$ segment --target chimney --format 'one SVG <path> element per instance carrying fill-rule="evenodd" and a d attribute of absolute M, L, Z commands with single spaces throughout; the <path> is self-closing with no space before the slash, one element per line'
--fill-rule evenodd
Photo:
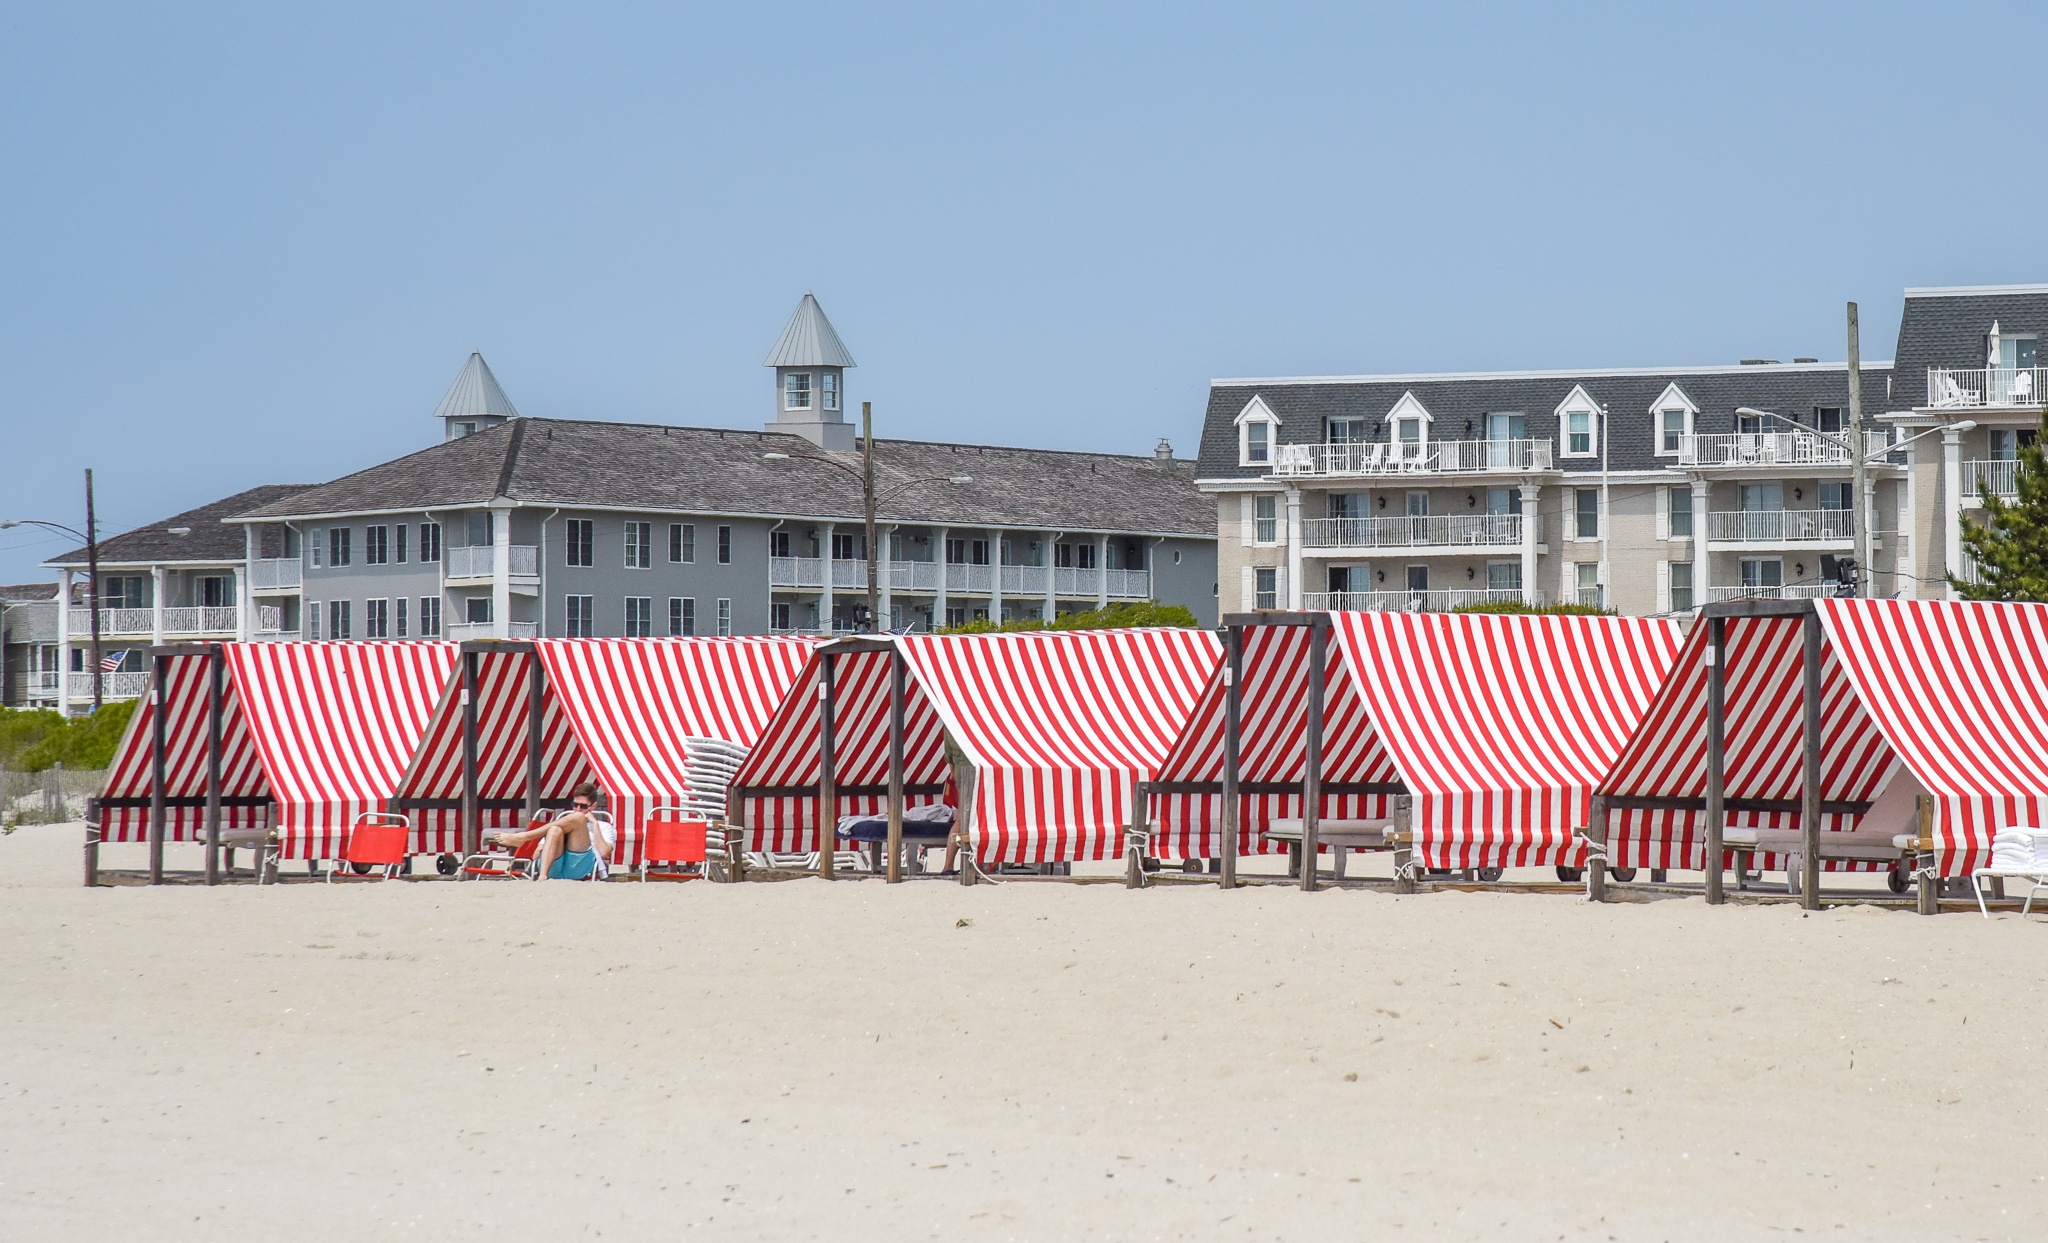
<path fill-rule="evenodd" d="M 1155 447 L 1154 454 L 1155 460 L 1161 463 L 1171 463 L 1173 459 L 1173 449 L 1168 439 L 1162 438 Z"/>

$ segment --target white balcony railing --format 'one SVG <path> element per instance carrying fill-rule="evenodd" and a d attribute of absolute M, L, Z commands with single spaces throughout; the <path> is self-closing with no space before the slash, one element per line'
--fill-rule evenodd
<path fill-rule="evenodd" d="M 1939 409 L 1994 407 L 2038 408 L 2044 405 L 2044 392 L 2048 392 L 2048 368 L 1929 368 L 1928 373 L 1928 406 Z"/>
<path fill-rule="evenodd" d="M 820 558 L 800 557 L 770 557 L 770 586 L 781 588 L 820 589 L 823 582 L 823 562 Z"/>
<path fill-rule="evenodd" d="M 1832 596 L 1837 589 L 1837 584 L 1829 582 L 1781 585 L 1721 586 L 1713 587 L 1710 592 L 1711 601 L 1716 603 L 1742 599 L 1812 599 Z"/>
<path fill-rule="evenodd" d="M 1441 612 L 1478 605 L 1523 602 L 1524 596 L 1520 589 L 1454 589 L 1448 590 L 1343 592 L 1339 593 L 1304 593 L 1304 608 L 1311 611 L 1346 611 Z"/>
<path fill-rule="evenodd" d="M 1766 467 L 1851 466 L 1848 438 L 1801 432 L 1782 432 L 1685 435 L 1680 438 L 1679 462 L 1680 466 Z M 1865 458 L 1881 457 L 1890 447 L 1890 438 L 1887 432 L 1864 432 Z"/>
<path fill-rule="evenodd" d="M 30 671 L 24 675 L 24 692 L 27 697 L 34 699 L 54 698 L 59 694 L 62 674 L 53 670 Z"/>
<path fill-rule="evenodd" d="M 993 591 L 996 567 L 987 564 L 949 563 L 945 568 L 947 591 L 952 594 L 989 595 Z"/>
<path fill-rule="evenodd" d="M 462 546 L 443 549 L 444 576 L 447 581 L 494 578 L 495 550 L 493 545 Z M 539 561 L 536 545 L 508 545 L 508 571 L 511 578 L 537 578 Z"/>
<path fill-rule="evenodd" d="M 148 674 L 144 672 L 115 672 L 101 675 L 101 695 L 104 700 L 133 699 L 142 695 L 147 685 Z M 68 674 L 67 690 L 69 698 L 74 701 L 90 701 L 93 694 L 92 673 L 79 672 Z"/>
<path fill-rule="evenodd" d="M 1304 545 L 1311 548 L 1340 548 L 1499 547 L 1518 546 L 1523 539 L 1523 514 L 1481 514 L 1319 519 L 1303 521 Z M 1542 541 L 1541 518 L 1533 518 L 1535 539 Z"/>
<path fill-rule="evenodd" d="M 452 622 L 445 625 L 447 641 L 462 641 L 492 639 L 497 637 L 495 623 L 483 622 Z M 531 640 L 537 637 L 538 631 L 537 623 L 515 621 L 508 624 L 506 637 L 512 640 Z"/>
<path fill-rule="evenodd" d="M 239 628 L 239 610 L 233 607 L 172 607 L 163 610 L 163 633 L 168 636 L 214 635 L 236 633 Z"/>
<path fill-rule="evenodd" d="M 1060 597 L 1071 599 L 1097 599 L 1106 588 L 1110 599 L 1150 599 L 1151 572 L 1143 569 L 1082 569 L 1063 567 L 1055 569 L 1054 589 Z M 771 557 L 769 582 L 774 589 L 821 591 L 825 563 L 821 558 Z M 934 593 L 938 590 L 940 565 L 924 561 L 895 561 L 879 568 L 891 592 Z M 946 592 L 955 595 L 993 596 L 999 567 L 977 564 L 951 563 L 944 566 Z M 1042 597 L 1046 588 L 1046 566 L 1007 566 L 999 568 L 1004 595 Z M 832 562 L 834 589 L 866 590 L 866 561 L 841 559 Z"/>
<path fill-rule="evenodd" d="M 1047 567 L 1007 565 L 1000 567 L 1002 590 L 1005 597 L 1020 596 L 1044 596 L 1047 586 Z"/>
<path fill-rule="evenodd" d="M 1976 460 L 1961 463 L 1963 497 L 1966 502 L 1979 497 L 1981 488 L 1988 486 L 1993 494 L 2003 500 L 2012 500 L 2017 498 L 2016 476 L 2019 463 L 2015 460 Z"/>
<path fill-rule="evenodd" d="M 1108 578 L 1108 597 L 1113 600 L 1149 600 L 1152 596 L 1151 573 L 1148 569 L 1112 569 L 1104 571 Z"/>
<path fill-rule="evenodd" d="M 250 572 L 251 589 L 257 591 L 269 591 L 299 589 L 302 585 L 303 573 L 301 560 L 297 558 L 281 558 L 277 559 L 260 559 L 251 563 Z"/>
<path fill-rule="evenodd" d="M 1514 440 L 1434 441 L 1280 445 L 1272 463 L 1272 475 L 1286 477 L 1388 476 L 1440 474 L 1509 473 L 1551 470 L 1554 448 L 1548 440 Z"/>
<path fill-rule="evenodd" d="M 1724 511 L 1708 513 L 1710 540 L 1740 543 L 1842 542 L 1853 539 L 1853 512 L 1848 510 L 1763 510 L 1759 511 Z"/>
<path fill-rule="evenodd" d="M 100 610 L 100 632 L 103 637 L 116 636 L 146 636 L 155 633 L 154 610 L 147 608 L 115 608 Z M 90 612 L 85 610 L 73 610 L 69 616 L 69 627 L 72 637 L 88 637 L 92 632 L 92 620 Z"/>

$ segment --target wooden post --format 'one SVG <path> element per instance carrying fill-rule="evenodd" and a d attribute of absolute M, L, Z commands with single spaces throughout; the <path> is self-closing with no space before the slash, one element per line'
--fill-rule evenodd
<path fill-rule="evenodd" d="M 206 766 L 206 834 L 205 883 L 210 886 L 218 884 L 220 872 L 220 851 L 222 780 L 222 733 L 224 686 L 224 649 L 214 644 L 207 654 L 208 676 Z"/>
<path fill-rule="evenodd" d="M 1589 843 L 1588 862 L 1586 878 L 1588 901 L 1603 902 L 1607 899 L 1606 884 L 1606 869 L 1604 849 L 1608 840 L 1607 800 L 1605 796 L 1596 794 L 1591 798 L 1586 835 Z"/>
<path fill-rule="evenodd" d="M 744 801 L 737 786 L 728 786 L 725 801 L 725 835 L 728 881 L 737 882 L 745 879 L 745 849 L 747 833 L 743 813 Z"/>
<path fill-rule="evenodd" d="M 1124 843 L 1127 865 L 1126 888 L 1137 889 L 1144 886 L 1144 853 L 1133 845 L 1133 834 L 1143 834 L 1149 844 L 1149 828 L 1148 783 L 1141 780 L 1134 783 L 1132 811 L 1129 818 L 1130 828 L 1126 833 Z"/>
<path fill-rule="evenodd" d="M 1306 713 L 1304 772 L 1302 784 L 1302 861 L 1300 887 L 1305 892 L 1316 891 L 1319 879 L 1319 820 L 1322 779 L 1322 755 L 1327 648 L 1329 623 L 1327 616 L 1317 615 L 1311 625 Z"/>
<path fill-rule="evenodd" d="M 462 715 L 461 797 L 460 830 L 461 853 L 466 857 L 481 850 L 481 833 L 479 796 L 477 694 L 479 654 L 465 650 L 461 655 L 460 703 Z M 458 877 L 467 877 L 467 872 L 458 872 Z"/>
<path fill-rule="evenodd" d="M 1225 688 L 1222 779 L 1221 784 L 1219 886 L 1226 890 L 1236 888 L 1236 867 L 1239 844 L 1239 756 L 1241 721 L 1240 689 L 1243 628 L 1232 624 L 1224 629 L 1225 663 L 1222 673 Z"/>
<path fill-rule="evenodd" d="M 163 880 L 167 808 L 167 705 L 166 678 L 170 665 L 168 656 L 152 652 L 152 699 L 153 709 L 150 758 L 151 767 L 150 820 L 148 836 L 148 868 L 150 885 L 159 885 Z M 104 676 L 95 669 L 95 677 Z"/>
<path fill-rule="evenodd" d="M 98 798 L 87 801 L 87 821 L 84 840 L 83 877 L 85 887 L 96 887 L 98 883 L 99 849 L 103 835 L 104 811 L 101 807 Z"/>
<path fill-rule="evenodd" d="M 1801 863 L 1801 906 L 1809 910 L 1820 910 L 1819 886 L 1821 869 L 1820 846 L 1823 773 L 1822 630 L 1817 608 L 1803 617 L 1803 745 L 1801 831 L 1803 853 Z"/>
<path fill-rule="evenodd" d="M 1932 870 L 1935 856 L 1931 830 L 1932 802 L 1925 794 L 1916 796 L 1916 814 L 1918 829 L 1915 857 L 1916 863 L 1916 909 L 1921 916 L 1938 914 L 1938 880 L 1927 873 Z"/>
<path fill-rule="evenodd" d="M 1708 618 L 1709 638 L 1707 653 L 1707 767 L 1705 801 L 1704 851 L 1705 899 L 1710 904 L 1725 903 L 1724 850 L 1725 761 L 1725 655 L 1726 623 L 1723 617 Z"/>
<path fill-rule="evenodd" d="M 894 884 L 901 881 L 905 792 L 905 708 L 907 671 L 905 658 L 900 650 L 892 646 L 890 653 L 889 747 L 887 857 L 885 868 L 886 883 Z"/>
<path fill-rule="evenodd" d="M 526 787 L 525 820 L 528 827 L 539 814 L 543 798 L 544 732 L 543 714 L 546 686 L 546 674 L 537 649 L 528 654 L 529 664 L 527 694 L 528 717 L 526 747 Z"/>
<path fill-rule="evenodd" d="M 1412 894 L 1416 892 L 1416 885 L 1410 866 L 1414 858 L 1412 832 L 1412 795 L 1398 795 L 1393 798 L 1393 813 L 1398 839 L 1393 852 L 1395 875 L 1393 889 L 1396 894 Z M 1303 867 L 1312 866 L 1305 862 Z"/>
<path fill-rule="evenodd" d="M 835 765 L 835 711 L 834 689 L 836 656 L 827 653 L 821 657 L 821 674 L 818 690 L 820 717 L 820 777 L 818 787 L 818 834 L 819 858 L 817 874 L 823 880 L 835 880 L 835 866 L 837 807 Z"/>

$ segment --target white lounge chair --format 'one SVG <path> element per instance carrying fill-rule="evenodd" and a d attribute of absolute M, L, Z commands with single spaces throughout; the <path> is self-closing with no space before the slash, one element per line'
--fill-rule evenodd
<path fill-rule="evenodd" d="M 1994 838 L 1990 864 L 1972 871 L 1971 880 L 1983 915 L 1988 919 L 1988 909 L 1985 904 L 1983 882 L 1985 878 L 2000 880 L 2007 878 L 2029 879 L 2034 882 L 2022 910 L 2023 918 L 2029 913 L 2035 894 L 2048 883 L 2048 831 L 2033 828 L 2007 827 L 1998 830 Z"/>

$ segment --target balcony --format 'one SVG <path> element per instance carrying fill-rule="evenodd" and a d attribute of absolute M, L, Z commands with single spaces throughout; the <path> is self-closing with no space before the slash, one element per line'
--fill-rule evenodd
<path fill-rule="evenodd" d="M 495 547 L 491 545 L 444 548 L 444 579 L 450 584 L 489 581 L 494 577 Z M 539 561 L 537 545 L 508 545 L 510 579 L 537 582 Z"/>
<path fill-rule="evenodd" d="M 1836 591 L 1839 585 L 1831 581 L 1785 585 L 1760 585 L 1713 587 L 1710 592 L 1711 602 L 1718 603 L 1742 599 L 1813 599 L 1831 597 Z"/>
<path fill-rule="evenodd" d="M 1963 503 L 1967 505 L 1978 501 L 1983 487 L 1988 487 L 1993 495 L 2004 501 L 2011 501 L 2017 498 L 2016 476 L 2019 463 L 2015 460 L 1976 460 L 1961 463 Z"/>
<path fill-rule="evenodd" d="M 1525 597 L 1520 589 L 1456 589 L 1450 590 L 1304 593 L 1303 607 L 1310 611 L 1377 612 L 1447 612 L 1478 605 L 1522 603 Z"/>
<path fill-rule="evenodd" d="M 235 607 L 195 607 L 179 606 L 162 609 L 162 632 L 163 637 L 233 636 L 239 632 L 239 610 Z M 100 631 L 102 638 L 130 638 L 151 636 L 157 633 L 156 611 L 148 608 L 134 609 L 100 609 Z M 73 638 L 89 637 L 91 633 L 91 615 L 82 609 L 70 614 L 70 633 Z"/>
<path fill-rule="evenodd" d="M 993 598 L 999 572 L 1005 597 L 1043 598 L 1047 585 L 1047 567 L 949 563 L 943 567 L 946 592 L 950 594 Z M 1059 599 L 1098 599 L 1105 593 L 1112 600 L 1149 599 L 1152 592 L 1150 570 L 1056 567 L 1052 585 Z M 825 562 L 821 558 L 771 557 L 770 562 L 770 588 L 782 590 L 822 591 Z M 921 561 L 898 561 L 879 567 L 891 593 L 935 594 L 939 586 L 940 564 Z M 834 590 L 866 591 L 866 561 L 838 559 L 831 563 Z"/>
<path fill-rule="evenodd" d="M 54 699 L 59 695 L 62 674 L 53 670 L 38 670 L 29 672 L 23 675 L 23 692 L 26 698 L 33 700 Z"/>
<path fill-rule="evenodd" d="M 297 558 L 259 559 L 251 563 L 250 572 L 251 590 L 258 592 L 268 592 L 298 590 L 302 585 L 302 562 Z"/>
<path fill-rule="evenodd" d="M 113 608 L 99 610 L 99 626 L 101 637 L 126 637 L 149 636 L 155 633 L 155 610 L 148 608 Z M 85 610 L 73 610 L 69 615 L 69 629 L 72 637 L 89 637 L 92 632 L 92 614 Z"/>
<path fill-rule="evenodd" d="M 1774 432 L 1688 435 L 1680 437 L 1679 466 L 1686 467 L 1771 468 L 1828 467 L 1851 467 L 1847 437 L 1826 437 L 1810 432 Z M 1865 459 L 1885 455 L 1891 443 L 1887 432 L 1864 432 Z"/>
<path fill-rule="evenodd" d="M 1851 544 L 1854 537 L 1854 517 L 1850 510 L 1760 510 L 1756 511 L 1722 511 L 1708 513 L 1709 543 L 1762 546 Z"/>
<path fill-rule="evenodd" d="M 1491 440 L 1279 445 L 1270 473 L 1277 477 L 1302 478 L 1382 477 L 1457 474 L 1511 474 L 1553 470 L 1552 444 L 1547 440 Z"/>
<path fill-rule="evenodd" d="M 2038 367 L 2027 368 L 1929 368 L 1928 373 L 1928 407 L 1938 409 L 2010 408 L 2041 409 L 2044 403 L 2044 391 L 2048 388 L 2048 368 Z"/>
<path fill-rule="evenodd" d="M 139 698 L 147 687 L 148 674 L 144 672 L 118 672 L 100 675 L 102 700 L 120 700 Z M 67 675 L 68 698 L 74 702 L 89 702 L 93 695 L 92 673 L 75 672 Z"/>
<path fill-rule="evenodd" d="M 452 622 L 445 626 L 447 640 L 457 642 L 497 638 L 495 624 L 488 622 Z M 538 623 L 514 621 L 508 624 L 507 638 L 517 641 L 536 639 L 538 633 Z"/>
<path fill-rule="evenodd" d="M 1342 550 L 1398 549 L 1456 552 L 1479 548 L 1517 548 L 1523 540 L 1524 516 L 1519 514 L 1480 514 L 1318 519 L 1303 521 L 1304 546 L 1311 549 Z M 1532 516 L 1534 538 L 1540 543 L 1543 535 L 1541 518 Z"/>

